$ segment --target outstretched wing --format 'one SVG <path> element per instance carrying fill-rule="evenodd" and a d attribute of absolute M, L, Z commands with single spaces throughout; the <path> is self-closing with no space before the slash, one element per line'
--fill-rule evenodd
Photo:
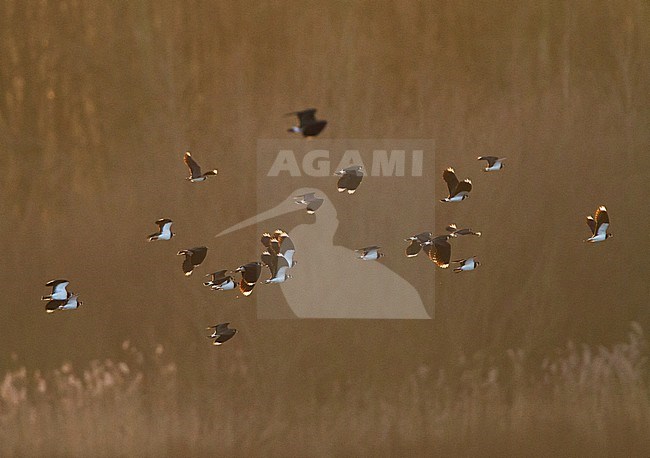
<path fill-rule="evenodd" d="M 197 162 L 191 157 L 191 153 L 189 151 L 185 153 L 184 158 L 184 162 L 189 169 L 190 170 L 190 174 L 192 178 L 197 178 L 201 176 L 201 169 Z"/>
<path fill-rule="evenodd" d="M 242 276 L 239 286 L 240 291 L 244 296 L 248 296 L 253 293 L 252 292 L 255 285 L 255 283 L 250 284 L 246 282 L 246 281 Z"/>
<path fill-rule="evenodd" d="M 205 259 L 206 258 L 208 249 L 204 246 L 199 246 L 201 247 L 195 247 L 190 250 L 191 252 L 191 261 L 194 266 L 197 266 L 201 264 Z"/>
<path fill-rule="evenodd" d="M 300 122 L 300 127 L 304 127 L 304 125 L 312 123 L 316 121 L 315 114 L 317 110 L 312 108 L 313 109 L 308 109 L 293 113 L 297 115 Z"/>
<path fill-rule="evenodd" d="M 596 235 L 596 223 L 593 217 L 591 216 L 587 216 L 586 219 L 588 225 L 592 233 L 592 235 Z"/>
<path fill-rule="evenodd" d="M 439 241 L 437 240 L 429 244 L 425 245 L 425 249 L 427 253 L 430 260 L 435 263 L 438 267 L 443 268 L 448 268 L 450 263 L 451 253 L 451 245 L 445 240 Z"/>
<path fill-rule="evenodd" d="M 308 214 L 312 214 L 316 212 L 324 202 L 324 199 L 319 198 L 315 198 L 314 200 L 309 201 L 309 202 L 307 206 L 307 212 Z"/>
<path fill-rule="evenodd" d="M 607 211 L 605 206 L 600 206 L 596 211 L 594 219 L 596 224 L 595 235 L 601 235 L 606 234 L 609 224 L 609 219 Z"/>
<path fill-rule="evenodd" d="M 452 196 L 457 187 L 459 183 L 453 168 L 449 167 L 443 173 L 443 178 L 447 185 L 450 197 Z"/>
<path fill-rule="evenodd" d="M 408 257 L 412 257 L 417 256 L 422 248 L 422 247 L 421 243 L 417 240 L 411 240 L 405 251 L 406 256 Z"/>
<path fill-rule="evenodd" d="M 470 180 L 466 179 L 461 182 L 458 183 L 456 187 L 454 192 L 450 194 L 450 197 L 454 197 L 456 195 L 463 193 L 468 193 L 470 192 L 472 188 L 472 184 Z"/>

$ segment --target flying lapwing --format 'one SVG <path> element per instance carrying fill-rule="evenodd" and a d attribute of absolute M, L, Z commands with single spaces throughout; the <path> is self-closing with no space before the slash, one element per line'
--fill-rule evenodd
<path fill-rule="evenodd" d="M 216 290 L 230 290 L 234 289 L 237 285 L 233 277 L 226 274 L 230 271 L 226 270 L 219 270 L 221 271 L 214 272 L 210 274 L 206 274 L 206 276 L 210 276 L 211 278 L 208 282 L 204 282 L 203 285 L 211 287 L 211 289 Z"/>
<path fill-rule="evenodd" d="M 363 170 L 363 166 L 358 165 L 354 165 L 335 172 L 335 175 L 340 177 L 337 184 L 339 192 L 347 191 L 348 194 L 352 194 L 356 191 L 360 184 L 363 178 L 364 174 Z"/>
<path fill-rule="evenodd" d="M 311 108 L 306 110 L 289 113 L 286 116 L 296 115 L 299 120 L 299 125 L 289 128 L 287 132 L 301 133 L 304 137 L 311 138 L 317 136 L 325 127 L 328 121 L 322 120 L 317 120 L 315 117 L 316 109 Z"/>
<path fill-rule="evenodd" d="M 177 255 L 184 255 L 185 257 L 182 267 L 185 276 L 190 276 L 192 273 L 195 267 L 199 266 L 207 256 L 207 247 L 203 246 L 200 246 L 189 249 L 185 249 L 178 252 L 177 251 Z"/>
<path fill-rule="evenodd" d="M 485 172 L 496 171 L 502 169 L 505 165 L 501 162 L 507 159 L 505 158 L 501 158 L 494 156 L 481 156 L 476 159 L 479 160 L 483 160 L 487 161 L 488 166 L 483 169 Z"/>
<path fill-rule="evenodd" d="M 62 300 L 54 299 L 47 302 L 45 308 L 47 313 L 52 313 L 58 310 L 72 310 L 77 308 L 82 305 L 82 301 L 78 300 L 78 294 L 72 293 L 68 293 L 67 298 Z"/>
<path fill-rule="evenodd" d="M 430 260 L 436 264 L 439 267 L 444 269 L 449 267 L 451 256 L 451 246 L 448 240 L 452 235 L 441 235 L 443 236 L 438 236 L 424 243 L 423 248 Z"/>
<path fill-rule="evenodd" d="M 307 214 L 314 214 L 323 203 L 323 199 L 316 196 L 314 192 L 312 192 L 307 194 L 299 196 L 294 197 L 296 204 L 307 205 Z"/>
<path fill-rule="evenodd" d="M 157 220 L 155 223 L 159 226 L 159 231 L 155 233 L 148 236 L 148 242 L 159 240 L 170 240 L 175 234 L 171 230 L 171 226 L 173 222 L 172 220 L 167 218 Z"/>
<path fill-rule="evenodd" d="M 293 267 L 296 265 L 296 261 L 293 258 L 295 251 L 295 247 L 293 242 L 289 236 L 285 231 L 281 229 L 275 230 L 273 235 L 275 240 L 277 240 L 279 247 L 277 253 L 284 256 L 288 263 L 289 267 Z"/>
<path fill-rule="evenodd" d="M 216 325 L 208 327 L 207 330 L 214 329 L 213 333 L 207 337 L 214 340 L 212 344 L 217 346 L 221 345 L 232 338 L 237 332 L 237 330 L 228 327 L 230 323 L 221 323 Z"/>
<path fill-rule="evenodd" d="M 191 154 L 188 150 L 185 154 L 183 159 L 189 170 L 190 174 L 186 179 L 192 182 L 201 182 L 205 180 L 209 176 L 217 175 L 219 170 L 215 169 L 201 174 L 201 168 L 196 161 L 192 158 Z"/>
<path fill-rule="evenodd" d="M 432 235 L 431 232 L 425 232 L 418 234 L 414 235 L 404 240 L 410 242 L 405 251 L 407 257 L 414 257 L 418 255 L 422 248 L 423 244 L 431 240 Z"/>
<path fill-rule="evenodd" d="M 59 279 L 55 280 L 52 280 L 46 283 L 45 286 L 52 286 L 52 293 L 49 295 L 41 297 L 41 300 L 67 300 L 68 296 L 68 293 L 66 289 L 69 284 L 69 281 L 64 279 Z"/>
<path fill-rule="evenodd" d="M 480 264 L 476 259 L 476 255 L 469 258 L 453 261 L 453 263 L 457 263 L 461 265 L 453 269 L 454 272 L 458 273 L 466 271 L 471 271 L 476 269 Z"/>
<path fill-rule="evenodd" d="M 358 254 L 359 252 L 358 259 L 365 260 L 377 260 L 386 255 L 380 251 L 381 246 L 369 246 L 359 249 L 355 250 Z"/>
<path fill-rule="evenodd" d="M 251 262 L 237 268 L 235 271 L 241 274 L 241 280 L 239 286 L 241 293 L 245 296 L 249 296 L 252 292 L 255 285 L 259 279 L 261 274 L 262 264 L 261 262 Z"/>
<path fill-rule="evenodd" d="M 266 284 L 275 283 L 282 283 L 292 277 L 286 273 L 290 267 L 288 260 L 281 254 L 270 254 L 271 261 L 267 265 L 271 272 L 271 277 L 263 282 Z M 264 252 L 268 254 L 268 251 Z"/>
<path fill-rule="evenodd" d="M 445 229 L 449 232 L 452 237 L 455 237 L 467 235 L 471 235 L 479 237 L 483 234 L 480 232 L 475 232 L 468 228 L 458 229 L 455 223 L 450 223 Z"/>
<path fill-rule="evenodd" d="M 603 241 L 612 236 L 612 234 L 607 232 L 610 223 L 607 210 L 605 206 L 600 206 L 596 211 L 594 217 L 591 216 L 587 216 L 587 223 L 592 232 L 592 236 L 585 240 L 586 242 L 595 243 Z"/>
<path fill-rule="evenodd" d="M 470 180 L 466 179 L 460 182 L 457 178 L 453 168 L 449 167 L 443 173 L 443 178 L 447 185 L 449 192 L 449 196 L 443 199 L 440 199 L 441 202 L 459 202 L 469 197 L 469 193 L 472 188 L 472 184 Z"/>

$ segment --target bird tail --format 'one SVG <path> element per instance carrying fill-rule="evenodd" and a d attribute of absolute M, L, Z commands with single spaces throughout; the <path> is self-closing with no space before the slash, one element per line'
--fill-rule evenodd
<path fill-rule="evenodd" d="M 42 296 L 41 299 L 43 301 L 47 301 L 51 299 L 52 298 L 50 294 L 49 296 Z"/>
<path fill-rule="evenodd" d="M 462 268 L 460 267 L 456 267 L 458 268 L 454 268 L 453 270 L 455 273 L 459 273 L 462 272 Z"/>
<path fill-rule="evenodd" d="M 148 242 L 154 241 L 158 239 L 158 235 L 154 234 L 150 235 L 147 239 Z"/>

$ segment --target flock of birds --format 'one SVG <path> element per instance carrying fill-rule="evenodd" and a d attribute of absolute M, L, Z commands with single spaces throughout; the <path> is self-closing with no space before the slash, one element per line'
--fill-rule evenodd
<path fill-rule="evenodd" d="M 272 232 L 264 232 L 260 240 L 264 248 L 259 260 L 244 264 L 233 270 L 224 269 L 207 274 L 210 280 L 202 284 L 214 291 L 238 290 L 244 296 L 251 295 L 265 268 L 269 270 L 270 275 L 263 284 L 279 284 L 291 278 L 288 271 L 298 263 L 294 259 L 295 247 L 288 233 L 280 228 Z M 469 228 L 460 229 L 453 223 L 445 227 L 447 234 L 434 235 L 430 232 L 424 232 L 405 238 L 409 243 L 405 250 L 406 257 L 413 258 L 423 251 L 436 266 L 445 269 L 452 264 L 457 264 L 453 271 L 457 273 L 472 271 L 479 267 L 480 263 L 475 256 L 463 259 L 452 260 L 450 240 L 462 236 L 481 236 L 481 232 L 476 232 Z M 48 281 L 45 285 L 52 288 L 51 294 L 41 298 L 46 302 L 47 313 L 63 310 L 73 310 L 83 305 L 77 293 L 66 291 L 70 281 L 63 279 Z M 298 116 L 299 124 L 290 128 L 288 132 L 298 133 L 307 138 L 315 137 L 326 127 L 327 121 L 315 118 L 316 108 L 287 114 Z M 472 189 L 471 179 L 459 181 L 453 168 L 449 167 L 443 171 L 442 177 L 448 187 L 448 196 L 439 201 L 444 202 L 460 202 L 468 198 Z M 593 216 L 587 216 L 587 223 L 592 235 L 584 241 L 591 243 L 601 242 L 612 236 L 608 231 L 609 217 L 605 206 L 599 206 Z M 353 165 L 335 172 L 338 177 L 337 188 L 339 192 L 355 193 L 365 176 L 362 165 Z M 188 277 L 206 259 L 208 248 L 203 245 L 178 251 L 176 255 L 183 256 L 182 271 Z M 217 168 L 204 173 L 189 151 L 182 157 L 190 172 L 186 179 L 193 183 L 205 181 L 208 177 L 218 175 Z M 229 322 L 223 322 L 207 328 L 214 331 L 207 337 L 213 340 L 213 345 L 220 345 L 232 338 L 238 331 L 229 327 Z M 167 217 L 156 221 L 159 230 L 148 237 L 148 241 L 170 241 L 175 234 L 172 230 L 173 221 Z M 307 214 L 313 214 L 319 209 L 324 200 L 313 192 L 293 198 L 297 204 L 306 206 Z M 378 244 L 354 250 L 362 261 L 375 261 L 385 256 Z M 493 172 L 503 169 L 505 157 L 481 156 L 477 160 L 488 162 L 484 172 Z"/>

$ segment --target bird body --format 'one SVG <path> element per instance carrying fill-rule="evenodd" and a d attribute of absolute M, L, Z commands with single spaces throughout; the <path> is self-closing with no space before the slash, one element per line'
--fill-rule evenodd
<path fill-rule="evenodd" d="M 172 220 L 167 218 L 157 220 L 155 223 L 159 226 L 159 231 L 148 236 L 148 241 L 165 240 L 170 240 L 175 234 L 171 231 L 171 227 L 173 222 Z"/>
<path fill-rule="evenodd" d="M 483 170 L 486 172 L 496 171 L 502 169 L 504 166 L 502 162 L 507 158 L 501 158 L 494 156 L 481 156 L 476 159 L 481 160 L 487 160 L 487 166 Z"/>
<path fill-rule="evenodd" d="M 449 234 L 453 237 L 455 237 L 467 235 L 473 235 L 479 237 L 483 234 L 480 232 L 475 232 L 468 228 L 458 229 L 455 223 L 452 223 L 446 227 L 446 230 L 451 233 Z"/>
<path fill-rule="evenodd" d="M 460 260 L 452 261 L 455 263 L 461 264 L 458 267 L 454 268 L 454 272 L 458 273 L 466 271 L 471 271 L 476 269 L 480 264 L 477 260 L 475 256 L 469 258 Z"/>
<path fill-rule="evenodd" d="M 370 246 L 355 250 L 355 252 L 360 253 L 358 258 L 364 260 L 377 260 L 386 255 L 380 251 L 381 247 L 377 246 Z"/>

